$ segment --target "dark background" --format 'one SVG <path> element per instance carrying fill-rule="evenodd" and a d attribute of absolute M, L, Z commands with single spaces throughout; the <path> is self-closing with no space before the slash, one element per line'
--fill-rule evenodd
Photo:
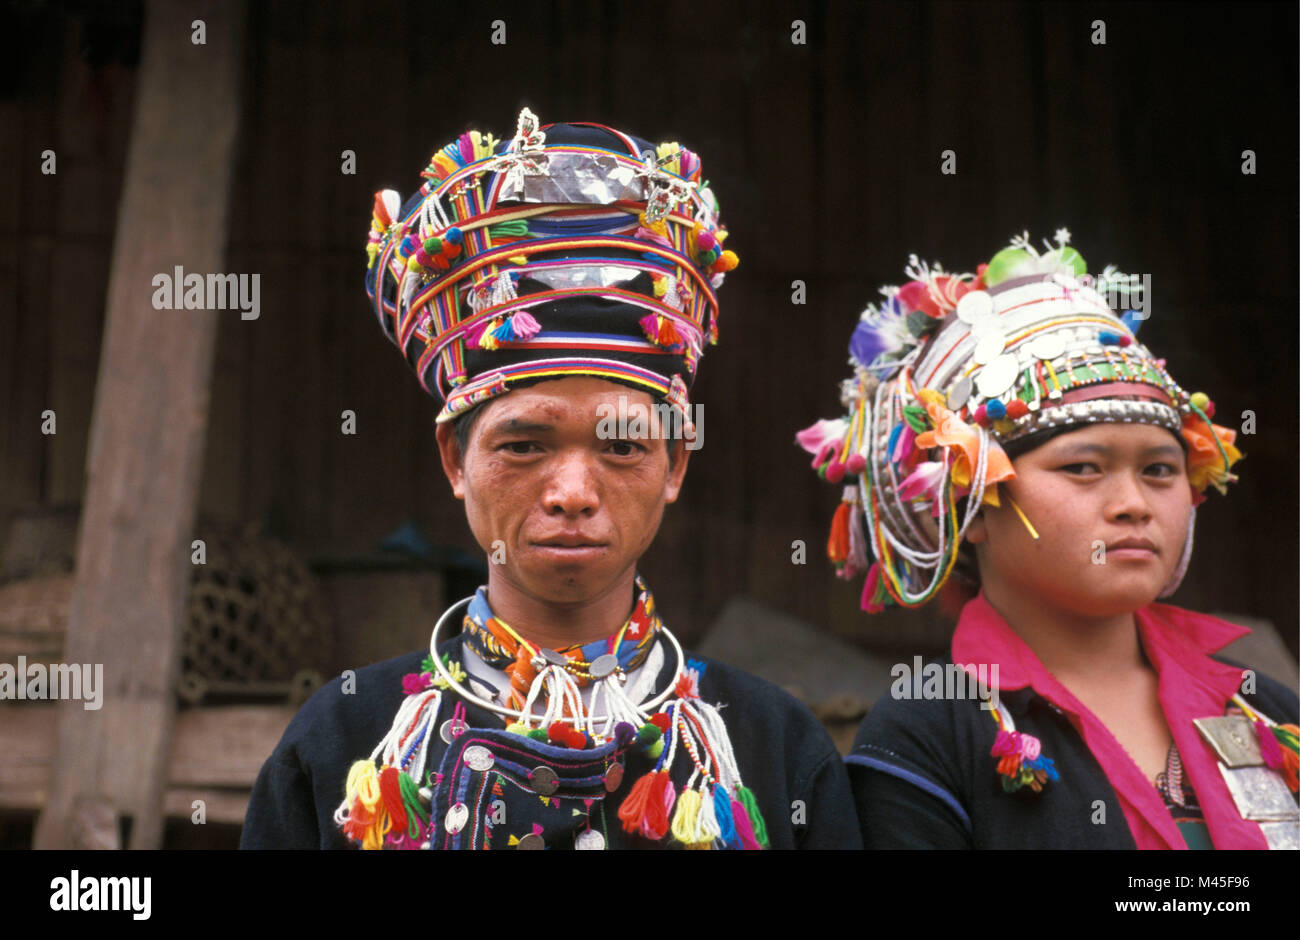
<path fill-rule="evenodd" d="M 1141 335 L 1185 388 L 1210 393 L 1222 424 L 1239 426 L 1243 409 L 1257 413 L 1257 434 L 1242 438 L 1241 484 L 1202 507 L 1192 570 L 1175 601 L 1185 607 L 1272 619 L 1294 652 L 1297 602 L 1297 29 L 1295 5 L 975 4 L 444 3 L 375 1 L 250 4 L 241 126 L 226 271 L 261 273 L 261 319 L 243 322 L 233 310 L 221 318 L 200 510 L 206 517 L 255 522 L 309 559 L 367 552 L 404 521 L 415 520 L 436 545 L 474 549 L 462 512 L 441 475 L 431 426 L 436 410 L 374 322 L 362 288 L 371 193 L 388 185 L 409 196 L 430 153 L 469 127 L 509 136 L 525 103 L 545 121 L 601 121 L 655 140 L 678 140 L 700 154 L 742 263 L 722 290 L 721 344 L 706 355 L 691 399 L 705 405 L 706 440 L 643 568 L 671 625 L 688 641 L 699 636 L 729 597 L 743 593 L 835 633 L 882 650 L 943 636 L 939 611 L 895 612 L 869 619 L 857 610 L 860 585 L 837 582 L 821 553 L 839 492 L 814 477 L 793 433 L 836 411 L 855 316 L 882 284 L 901 284 L 908 253 L 970 271 L 1026 228 L 1036 242 L 1065 225 L 1094 273 L 1108 263 L 1152 277 L 1154 305 Z M 118 198 L 131 120 L 142 16 L 139 4 L 9 2 L 0 37 L 0 518 L 76 510 L 84 490 L 86 452 Z M 38 414 L 55 408 L 60 433 L 40 436 Z M 42 149 L 58 152 L 58 176 L 40 174 Z M 339 434 L 341 410 L 357 412 L 358 435 Z M 941 151 L 956 151 L 957 175 L 940 175 Z M 809 564 L 791 565 L 791 543 L 806 540 Z M 806 22 L 807 45 L 791 45 L 791 20 Z M 356 151 L 356 175 L 340 174 L 342 150 Z M 807 283 L 807 305 L 790 304 L 794 279 Z M 491 44 L 492 20 L 507 22 L 507 44 Z M 1092 44 L 1093 20 L 1105 20 L 1106 45 Z M 1245 149 L 1256 152 L 1256 175 L 1240 172 Z"/>

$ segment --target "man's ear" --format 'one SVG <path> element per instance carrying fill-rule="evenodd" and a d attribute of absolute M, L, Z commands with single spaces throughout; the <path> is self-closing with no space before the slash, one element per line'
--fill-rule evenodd
<path fill-rule="evenodd" d="M 458 499 L 464 500 L 464 456 L 461 452 L 456 433 L 454 422 L 447 422 L 436 425 L 435 437 L 439 448 L 443 470 L 452 486 L 454 496 Z"/>
<path fill-rule="evenodd" d="M 686 447 L 683 438 L 671 438 L 668 442 L 668 447 L 674 450 L 674 455 L 670 463 L 670 467 L 665 486 L 665 503 L 672 503 L 677 500 L 684 478 L 691 451 Z"/>

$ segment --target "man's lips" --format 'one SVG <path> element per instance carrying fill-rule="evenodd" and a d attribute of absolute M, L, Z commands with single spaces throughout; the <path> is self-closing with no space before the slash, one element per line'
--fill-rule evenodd
<path fill-rule="evenodd" d="M 559 536 L 550 538 L 532 540 L 531 544 L 539 547 L 572 549 L 579 548 L 597 548 L 606 547 L 609 543 L 584 536 Z"/>

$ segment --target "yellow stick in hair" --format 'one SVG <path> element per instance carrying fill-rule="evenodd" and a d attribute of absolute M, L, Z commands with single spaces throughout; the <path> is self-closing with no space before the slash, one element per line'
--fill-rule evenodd
<path fill-rule="evenodd" d="M 1040 536 L 1016 502 L 1009 493 L 1004 491 L 1003 495 L 1010 504 L 1034 540 L 1039 540 Z"/>

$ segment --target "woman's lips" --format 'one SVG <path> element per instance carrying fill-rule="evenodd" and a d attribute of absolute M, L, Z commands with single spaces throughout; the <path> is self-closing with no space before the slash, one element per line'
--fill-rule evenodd
<path fill-rule="evenodd" d="M 1154 544 L 1147 540 L 1121 540 L 1106 548 L 1106 560 L 1136 560 L 1141 561 L 1154 559 L 1160 554 Z"/>

